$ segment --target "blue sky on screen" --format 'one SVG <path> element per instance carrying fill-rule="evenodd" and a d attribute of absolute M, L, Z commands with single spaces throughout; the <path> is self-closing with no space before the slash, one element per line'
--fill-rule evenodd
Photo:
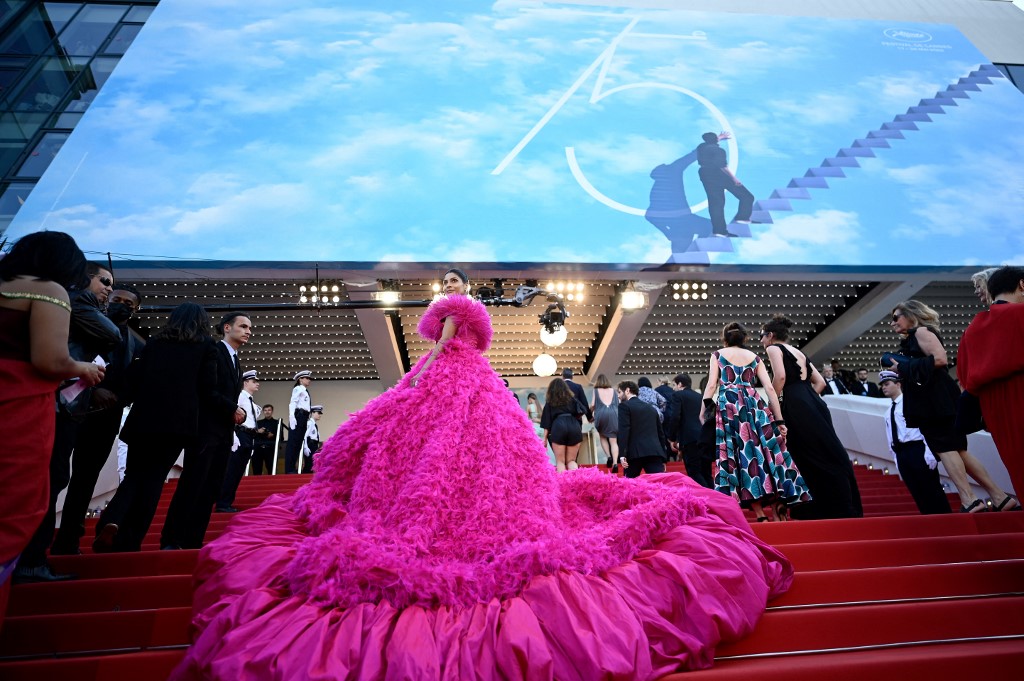
<path fill-rule="evenodd" d="M 737 176 L 761 200 L 987 61 L 957 30 L 939 25 L 623 9 L 522 2 L 386 2 L 330 2 L 326 0 L 164 0 L 11 225 L 11 236 L 42 228 L 71 231 L 85 249 L 140 255 L 230 260 L 312 261 L 664 263 L 673 253 L 672 243 L 645 218 L 658 167 L 698 229 L 710 227 L 696 163 L 671 176 L 707 131 L 729 130 L 734 140 L 724 143 Z M 766 265 L 960 265 L 1024 259 L 1024 135 L 1022 95 L 1006 79 L 996 79 L 853 168 L 787 211 L 772 211 L 773 224 L 752 225 L 752 238 L 733 239 L 733 252 L 707 254 L 709 262 Z"/>

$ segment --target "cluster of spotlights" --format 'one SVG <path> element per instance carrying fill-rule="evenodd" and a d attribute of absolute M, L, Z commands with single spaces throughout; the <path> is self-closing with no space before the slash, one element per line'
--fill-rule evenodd
<path fill-rule="evenodd" d="M 706 282 L 676 282 L 671 285 L 673 291 L 672 296 L 673 300 L 708 300 L 708 286 Z"/>
<path fill-rule="evenodd" d="M 332 285 L 303 285 L 299 287 L 299 302 L 303 304 L 307 303 L 320 304 L 335 304 L 341 302 L 340 291 L 340 287 L 336 284 Z"/>
<path fill-rule="evenodd" d="M 546 291 L 563 294 L 566 300 L 578 302 L 584 300 L 584 284 L 581 282 L 574 282 L 548 281 L 544 287 Z"/>

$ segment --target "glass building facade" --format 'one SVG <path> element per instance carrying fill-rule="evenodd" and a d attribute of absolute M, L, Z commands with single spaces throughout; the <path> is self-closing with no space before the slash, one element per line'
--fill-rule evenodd
<path fill-rule="evenodd" d="M 37 0 L 0 0 L 0 234 L 4 231 L 38 180 L 62 146 L 151 14 L 159 0 L 127 2 L 41 2 Z"/>

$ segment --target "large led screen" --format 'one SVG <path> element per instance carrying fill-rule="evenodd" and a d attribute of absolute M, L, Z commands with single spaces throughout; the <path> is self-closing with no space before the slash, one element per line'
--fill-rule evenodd
<path fill-rule="evenodd" d="M 71 231 L 85 248 L 140 260 L 161 257 L 278 262 L 423 262 L 645 264 L 683 263 L 838 266 L 956 266 L 1024 258 L 1024 96 L 955 29 L 946 25 L 636 9 L 515 1 L 388 2 L 317 0 L 164 0 L 16 217 L 10 237 L 43 228 Z"/>

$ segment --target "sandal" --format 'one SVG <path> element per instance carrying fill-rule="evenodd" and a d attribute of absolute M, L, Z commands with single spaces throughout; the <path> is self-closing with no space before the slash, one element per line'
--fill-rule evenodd
<path fill-rule="evenodd" d="M 781 522 L 790 520 L 788 509 L 788 505 L 784 502 L 778 502 L 773 506 L 773 510 L 776 516 L 777 520 Z"/>
<path fill-rule="evenodd" d="M 1022 508 L 1016 496 L 1009 494 L 1007 494 L 1003 501 L 999 505 L 994 505 L 992 510 L 996 512 L 1011 511 L 1020 511 Z M 1005 508 L 1010 501 L 1014 504 L 1009 508 Z"/>
<path fill-rule="evenodd" d="M 757 522 L 765 522 L 769 520 L 770 519 L 766 516 L 758 516 L 760 517 L 756 517 Z"/>
<path fill-rule="evenodd" d="M 960 513 L 974 514 L 988 511 L 987 506 L 983 500 L 979 498 L 968 506 L 961 506 Z"/>

